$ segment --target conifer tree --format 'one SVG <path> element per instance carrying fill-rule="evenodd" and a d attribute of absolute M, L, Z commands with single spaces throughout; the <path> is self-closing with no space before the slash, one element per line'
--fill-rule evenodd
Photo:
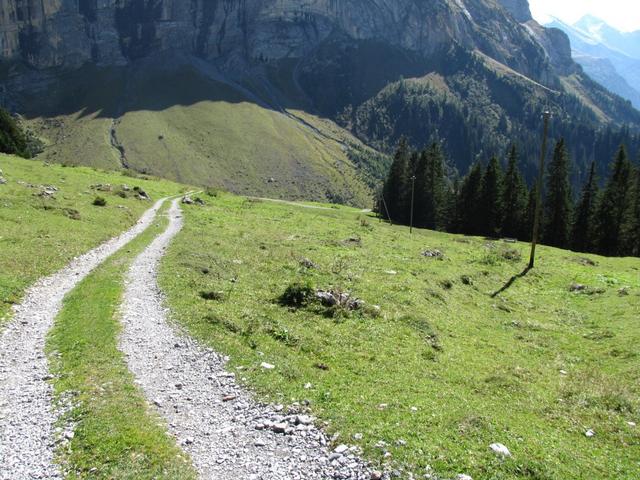
<path fill-rule="evenodd" d="M 382 191 L 382 196 L 387 208 L 379 208 L 384 218 L 391 217 L 392 222 L 405 223 L 408 217 L 408 200 L 407 188 L 410 188 L 409 181 L 410 174 L 409 167 L 409 161 L 410 153 L 406 139 L 403 137 L 400 141 L 398 148 L 396 152 L 386 181 Z"/>
<path fill-rule="evenodd" d="M 596 179 L 596 163 L 592 162 L 589 176 L 587 181 L 583 187 L 581 196 L 576 207 L 571 233 L 570 245 L 573 250 L 581 252 L 589 251 L 593 245 L 594 223 L 593 225 L 598 192 L 598 187 Z"/>
<path fill-rule="evenodd" d="M 480 211 L 479 204 L 482 191 L 482 180 L 483 178 L 482 167 L 478 162 L 471 166 L 469 172 L 460 185 L 460 189 L 457 200 L 456 217 L 456 229 L 458 233 L 477 235 L 481 234 L 481 222 L 479 217 Z"/>
<path fill-rule="evenodd" d="M 481 233 L 485 235 L 496 236 L 500 235 L 500 229 L 502 221 L 502 201 L 503 195 L 502 191 L 503 179 L 503 174 L 498 160 L 494 155 L 489 162 L 485 171 L 482 182 L 482 188 L 480 198 L 480 213 L 482 225 Z"/>
<path fill-rule="evenodd" d="M 613 163 L 612 172 L 599 202 L 597 209 L 597 252 L 606 255 L 616 255 L 620 253 L 623 216 L 627 210 L 630 198 L 629 192 L 632 168 L 624 146 L 620 146 Z"/>
<path fill-rule="evenodd" d="M 622 232 L 622 250 L 620 254 L 632 256 L 640 256 L 640 167 L 636 167 L 634 174 L 634 178 L 633 187 L 630 193 L 631 200 L 628 205 L 623 219 Z"/>
<path fill-rule="evenodd" d="M 546 244 L 565 249 L 568 245 L 571 220 L 572 195 L 569 180 L 569 160 L 565 145 L 564 139 L 560 139 L 555 146 L 553 158 L 549 166 L 547 174 L 547 189 L 545 201 L 545 208 L 543 240 Z"/>
<path fill-rule="evenodd" d="M 429 160 L 425 149 L 419 155 L 416 163 L 415 174 L 416 179 L 415 184 L 415 207 L 414 224 L 418 227 L 423 228 L 427 225 L 429 194 L 427 186 L 428 182 L 428 164 Z"/>
<path fill-rule="evenodd" d="M 524 238 L 526 234 L 523 227 L 525 222 L 527 202 L 527 189 L 517 164 L 518 162 L 517 148 L 513 145 L 510 150 L 508 158 L 508 166 L 505 176 L 502 202 L 503 204 L 504 214 L 502 224 L 502 235 L 514 238 Z"/>
<path fill-rule="evenodd" d="M 444 229 L 447 223 L 446 212 L 448 207 L 447 186 L 445 177 L 443 153 L 438 143 L 433 143 L 430 147 L 422 152 L 418 161 L 416 171 L 416 225 L 426 228 L 436 230 Z"/>

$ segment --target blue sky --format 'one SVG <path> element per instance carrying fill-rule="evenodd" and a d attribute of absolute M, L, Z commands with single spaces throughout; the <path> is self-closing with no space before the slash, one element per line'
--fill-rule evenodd
<path fill-rule="evenodd" d="M 541 23 L 545 23 L 549 20 L 549 16 L 555 16 L 568 23 L 572 24 L 586 14 L 590 14 L 602 19 L 617 29 L 624 31 L 640 30 L 640 1 L 636 0 L 529 0 L 533 16 Z"/>

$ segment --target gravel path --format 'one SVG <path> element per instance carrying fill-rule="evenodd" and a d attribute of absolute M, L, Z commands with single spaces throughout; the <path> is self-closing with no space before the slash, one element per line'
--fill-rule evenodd
<path fill-rule="evenodd" d="M 357 451 L 344 445 L 329 451 L 326 435 L 314 427 L 312 418 L 303 414 L 284 413 L 282 407 L 257 404 L 248 392 L 237 386 L 233 374 L 225 371 L 225 359 L 210 349 L 202 347 L 167 321 L 167 310 L 163 305 L 164 300 L 157 286 L 157 266 L 167 246 L 183 225 L 178 204 L 174 200 L 170 213 L 170 225 L 133 263 L 128 275 L 125 295 L 121 313 L 124 327 L 120 345 L 126 356 L 129 367 L 149 400 L 168 422 L 169 430 L 179 444 L 190 456 L 202 479 L 231 480 L 266 479 L 270 480 L 291 479 L 379 479 L 381 474 L 369 470 L 357 457 Z"/>
<path fill-rule="evenodd" d="M 52 390 L 47 360 L 44 353 L 46 336 L 62 306 L 63 297 L 103 261 L 138 235 L 151 224 L 164 200 L 160 200 L 142 216 L 138 223 L 129 230 L 74 260 L 61 271 L 40 280 L 28 290 L 22 303 L 15 307 L 15 315 L 0 335 L 0 480 L 53 479 L 61 478 L 59 469 L 53 462 L 55 443 L 54 426 L 57 416 L 52 406 Z"/>

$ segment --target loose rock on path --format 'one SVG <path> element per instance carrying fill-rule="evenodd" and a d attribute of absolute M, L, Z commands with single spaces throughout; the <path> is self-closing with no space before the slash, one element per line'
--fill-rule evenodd
<path fill-rule="evenodd" d="M 15 314 L 4 330 L 0 330 L 0 480 L 53 479 L 61 478 L 61 473 L 53 461 L 55 445 L 54 424 L 58 417 L 52 406 L 52 391 L 47 359 L 44 352 L 46 336 L 62 306 L 63 297 L 102 262 L 146 229 L 152 222 L 164 200 L 160 200 L 142 216 L 136 225 L 126 232 L 83 255 L 78 257 L 62 270 L 40 280 L 27 291 L 24 300 L 14 308 Z"/>
<path fill-rule="evenodd" d="M 355 449 L 343 445 L 332 452 L 326 436 L 313 425 L 313 419 L 305 415 L 288 414 L 281 408 L 257 404 L 248 392 L 236 384 L 233 374 L 225 371 L 225 359 L 210 349 L 201 346 L 167 322 L 167 310 L 157 284 L 157 268 L 166 248 L 183 226 L 178 203 L 174 201 L 169 212 L 170 225 L 134 262 L 128 274 L 124 300 L 121 311 L 124 327 L 120 343 L 130 368 L 149 401 L 167 421 L 169 430 L 183 449 L 190 455 L 194 465 L 202 479 L 230 480 L 339 479 L 361 480 L 384 477 L 379 473 L 371 471 L 357 456 Z"/>

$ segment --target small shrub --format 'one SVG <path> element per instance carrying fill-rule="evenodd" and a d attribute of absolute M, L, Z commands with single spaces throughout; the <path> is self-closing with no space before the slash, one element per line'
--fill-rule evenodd
<path fill-rule="evenodd" d="M 506 249 L 502 251 L 501 256 L 505 259 L 509 261 L 520 261 L 522 257 L 521 252 L 515 249 Z"/>
<path fill-rule="evenodd" d="M 205 190 L 205 194 L 210 197 L 212 197 L 214 198 L 219 196 L 219 190 L 212 187 L 210 187 Z"/>
<path fill-rule="evenodd" d="M 471 277 L 467 275 L 462 275 L 460 278 L 462 283 L 467 286 L 471 286 L 473 285 L 473 281 Z"/>
<path fill-rule="evenodd" d="M 297 347 L 300 343 L 300 339 L 287 329 L 278 323 L 275 322 L 268 325 L 265 329 L 266 333 L 272 337 L 275 340 L 289 347 Z"/>
<path fill-rule="evenodd" d="M 356 247 L 361 247 L 362 245 L 362 239 L 358 236 L 352 236 L 340 242 L 345 246 Z"/>
<path fill-rule="evenodd" d="M 441 287 L 446 290 L 450 290 L 453 288 L 454 284 L 451 280 L 442 280 L 440 283 Z"/>
<path fill-rule="evenodd" d="M 205 320 L 210 324 L 219 326 L 232 333 L 241 333 L 242 329 L 236 324 L 232 321 L 219 317 L 213 314 L 209 314 L 205 316 Z"/>
<path fill-rule="evenodd" d="M 308 305 L 315 295 L 315 291 L 309 283 L 302 283 L 296 282 L 288 286 L 283 294 L 278 299 L 280 305 L 295 308 L 300 308 Z"/>
<path fill-rule="evenodd" d="M 369 220 L 366 218 L 359 217 L 360 226 L 363 228 L 369 229 L 370 230 L 373 228 Z"/>
<path fill-rule="evenodd" d="M 75 209 L 68 208 L 64 208 L 62 211 L 65 216 L 73 220 L 81 220 L 81 215 L 79 211 Z"/>
<path fill-rule="evenodd" d="M 224 298 L 224 292 L 218 291 L 201 291 L 199 294 L 202 299 L 210 301 L 222 301 Z"/>
<path fill-rule="evenodd" d="M 426 319 L 422 318 L 418 318 L 411 315 L 405 315 L 399 320 L 416 331 L 422 338 L 425 342 L 433 348 L 433 350 L 440 351 L 443 349 L 436 331 Z"/>
<path fill-rule="evenodd" d="M 318 267 L 313 261 L 307 258 L 304 258 L 300 260 L 299 264 L 306 269 L 317 269 Z"/>
<path fill-rule="evenodd" d="M 95 198 L 92 203 L 94 206 L 98 206 L 103 207 L 107 205 L 107 202 L 105 198 L 99 196 Z"/>

